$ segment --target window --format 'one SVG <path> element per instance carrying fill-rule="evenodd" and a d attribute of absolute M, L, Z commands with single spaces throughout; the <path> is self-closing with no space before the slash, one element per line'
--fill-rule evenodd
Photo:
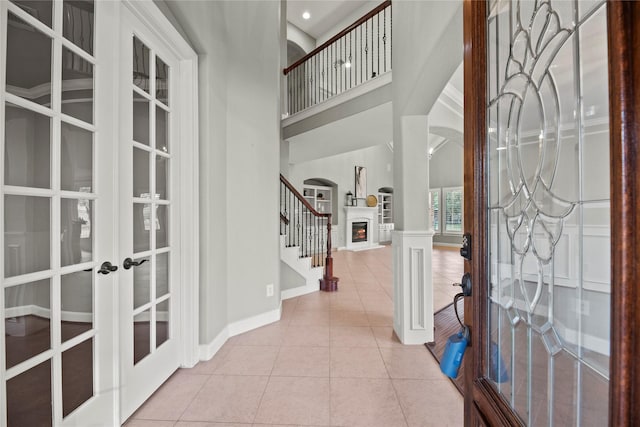
<path fill-rule="evenodd" d="M 444 188 L 443 193 L 445 205 L 444 208 L 444 233 L 461 234 L 463 229 L 463 187 L 457 187 L 455 188 Z"/>
<path fill-rule="evenodd" d="M 434 232 L 441 232 L 440 221 L 440 189 L 434 189 L 429 191 L 429 205 L 431 220 Z"/>

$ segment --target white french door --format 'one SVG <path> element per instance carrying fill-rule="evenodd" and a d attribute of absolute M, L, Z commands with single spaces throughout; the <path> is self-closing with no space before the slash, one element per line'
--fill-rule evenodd
<path fill-rule="evenodd" d="M 0 214 L 2 259 L 0 263 L 0 309 L 4 317 L 0 327 L 0 426 L 119 426 L 181 364 L 193 365 L 197 344 L 195 281 L 183 272 L 197 271 L 197 263 L 186 259 L 196 259 L 197 238 L 187 243 L 180 241 L 180 232 L 197 224 L 197 166 L 181 177 L 179 163 L 195 157 L 195 55 L 151 1 L 40 0 L 0 0 Z M 180 304 L 187 300 L 195 310 L 181 310 Z"/>
<path fill-rule="evenodd" d="M 177 245 L 180 240 L 177 206 L 180 197 L 173 178 L 179 175 L 177 158 L 179 145 L 176 122 L 180 106 L 176 88 L 179 71 L 179 60 L 165 43 L 156 36 L 154 31 L 138 19 L 126 6 L 121 10 L 120 67 L 120 180 L 120 252 L 124 268 L 120 276 L 121 403 L 122 422 L 167 379 L 179 367 L 180 341 L 179 332 L 180 308 L 179 269 Z"/>
<path fill-rule="evenodd" d="M 112 148 L 114 124 L 110 96 L 109 65 L 102 58 L 109 57 L 108 28 L 101 16 L 114 7 L 110 2 L 36 1 L 0 1 L 0 83 L 0 162 L 2 166 L 0 208 L 3 260 L 0 264 L 2 322 L 0 349 L 0 426 L 76 426 L 109 425 L 115 422 L 115 323 L 112 315 L 117 273 L 104 262 L 116 264 L 114 235 L 113 178 L 114 158 Z"/>

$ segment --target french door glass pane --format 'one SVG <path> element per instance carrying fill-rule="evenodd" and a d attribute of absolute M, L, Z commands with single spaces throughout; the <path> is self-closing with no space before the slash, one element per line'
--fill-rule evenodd
<path fill-rule="evenodd" d="M 169 223 L 168 212 L 168 206 L 164 205 L 157 205 L 156 216 L 157 214 L 156 229 L 156 248 L 163 248 L 167 247 L 169 243 L 168 230 Z"/>
<path fill-rule="evenodd" d="M 148 47 L 141 42 L 138 38 L 134 37 L 133 40 L 133 84 L 149 94 L 150 72 L 150 51 Z"/>
<path fill-rule="evenodd" d="M 167 153 L 169 152 L 168 133 L 168 123 L 169 113 L 165 110 L 158 106 L 156 109 L 156 139 L 155 148 L 163 152 Z"/>
<path fill-rule="evenodd" d="M 150 249 L 151 206 L 150 204 L 133 203 L 133 239 L 134 251 L 135 253 L 146 251 Z"/>
<path fill-rule="evenodd" d="M 148 309 L 134 316 L 133 321 L 134 349 L 134 364 L 136 364 L 149 354 L 151 349 L 150 336 L 151 309 Z"/>
<path fill-rule="evenodd" d="M 91 192 L 93 185 L 93 133 L 62 121 L 61 126 L 61 154 L 60 158 L 61 164 L 61 179 L 60 184 L 62 190 Z"/>
<path fill-rule="evenodd" d="M 21 97 L 42 105 L 50 106 L 51 94 L 52 68 L 51 63 L 53 40 L 10 12 L 8 16 L 7 37 L 6 86 L 7 92 Z"/>
<path fill-rule="evenodd" d="M 486 375 L 527 425 L 606 425 L 608 414 L 610 280 L 609 163 L 606 5 L 604 1 L 586 3 L 580 2 L 518 0 L 493 2 L 488 18 L 488 133 L 487 137 L 489 202 L 489 334 Z"/>
<path fill-rule="evenodd" d="M 169 78 L 169 66 L 156 55 L 156 99 L 161 102 L 168 106 L 169 104 L 168 94 L 169 94 L 168 88 Z"/>
<path fill-rule="evenodd" d="M 134 293 L 134 300 L 133 309 L 137 308 L 150 302 L 151 300 L 151 262 L 145 262 L 137 266 L 133 267 L 134 279 L 133 291 Z M 140 259 L 135 259 L 134 262 L 140 262 L 146 259 L 142 258 Z"/>
<path fill-rule="evenodd" d="M 51 324 L 50 319 L 51 297 L 51 287 L 50 278 L 11 287 L 4 288 L 5 304 L 4 311 L 6 367 L 8 369 L 26 360 L 51 348 Z"/>
<path fill-rule="evenodd" d="M 51 184 L 50 170 L 51 166 L 51 121 L 50 117 L 7 103 L 5 110 L 5 164 L 4 173 L 5 185 L 41 188 L 50 188 Z"/>
<path fill-rule="evenodd" d="M 87 339 L 81 343 L 67 350 L 62 353 L 62 380 L 63 402 L 63 417 L 67 416 L 94 395 L 93 382 L 93 339 Z"/>
<path fill-rule="evenodd" d="M 150 198 L 150 188 L 149 159 L 150 157 L 149 152 L 138 148 L 133 148 L 133 196 L 140 198 Z"/>
<path fill-rule="evenodd" d="M 52 25 L 52 8 L 53 4 L 52 0 L 11 0 L 11 2 L 15 4 L 26 12 L 40 21 L 49 27 L 53 26 Z"/>
<path fill-rule="evenodd" d="M 5 278 L 49 269 L 51 265 L 50 260 L 51 240 L 50 199 L 45 197 L 39 197 L 15 195 L 5 195 L 4 217 L 5 237 L 5 246 L 4 250 L 5 262 Z"/>
<path fill-rule="evenodd" d="M 88 123 L 93 123 L 93 89 L 94 85 L 93 64 L 79 55 L 64 47 L 62 49 L 62 99 L 61 112 Z"/>
<path fill-rule="evenodd" d="M 80 199 L 60 199 L 61 211 L 60 215 L 61 221 L 61 265 L 64 266 L 92 261 L 93 257 L 92 209 L 93 203 L 92 201 Z"/>
<path fill-rule="evenodd" d="M 161 253 L 156 255 L 156 298 L 159 298 L 165 295 L 169 292 L 169 253 Z"/>
<path fill-rule="evenodd" d="M 156 309 L 156 348 L 161 346 L 165 342 L 169 339 L 169 332 L 170 306 L 169 299 L 167 299 L 157 304 Z"/>
<path fill-rule="evenodd" d="M 87 271 L 81 271 L 61 276 L 61 296 L 62 322 L 61 327 L 62 343 L 81 334 L 93 328 L 93 278 L 97 271 L 93 270 Z"/>
<path fill-rule="evenodd" d="M 149 101 L 141 95 L 134 91 L 133 94 L 133 113 L 134 117 L 133 124 L 133 140 L 144 145 L 149 145 L 150 137 Z"/>
<path fill-rule="evenodd" d="M 168 199 L 168 178 L 168 167 L 169 159 L 160 155 L 156 155 L 156 194 L 159 199 L 166 200 Z"/>
<path fill-rule="evenodd" d="M 94 35 L 95 31 L 94 26 L 94 0 L 84 0 L 82 1 L 64 1 L 63 6 L 63 36 L 86 52 L 92 55 L 94 47 Z"/>
<path fill-rule="evenodd" d="M 7 426 L 32 426 L 47 427 L 52 426 L 52 414 L 51 359 L 50 359 L 10 379 L 6 383 L 7 395 Z"/>

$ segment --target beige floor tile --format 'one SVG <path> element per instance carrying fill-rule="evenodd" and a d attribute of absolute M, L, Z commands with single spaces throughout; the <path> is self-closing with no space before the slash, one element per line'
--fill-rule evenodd
<path fill-rule="evenodd" d="M 365 311 L 371 312 L 374 311 L 393 311 L 393 304 L 390 298 L 385 296 L 384 298 L 362 298 L 362 304 L 364 307 Z"/>
<path fill-rule="evenodd" d="M 330 315 L 328 311 L 312 310 L 299 310 L 297 307 L 292 316 L 289 325 L 292 326 L 329 326 L 330 322 Z"/>
<path fill-rule="evenodd" d="M 408 348 L 381 348 L 380 351 L 388 371 L 391 378 L 398 379 L 443 379 L 444 375 L 442 374 L 436 361 L 424 346 L 412 347 Z"/>
<path fill-rule="evenodd" d="M 265 376 L 219 376 L 213 375 L 207 382 L 181 417 L 181 421 L 202 421 L 252 423 L 256 413 L 269 378 Z"/>
<path fill-rule="evenodd" d="M 331 424 L 336 426 L 371 427 L 402 427 L 407 425 L 392 385 L 389 379 L 343 379 L 337 378 L 331 380 Z"/>
<path fill-rule="evenodd" d="M 324 292 L 316 292 L 311 294 L 310 294 L 299 297 L 298 303 L 296 307 L 296 311 L 300 311 L 323 310 L 328 311 L 330 308 L 331 299 L 329 294 Z"/>
<path fill-rule="evenodd" d="M 271 377 L 267 386 L 255 419 L 255 423 L 290 424 L 315 425 L 327 425 L 330 421 L 330 402 L 329 398 L 330 386 L 328 378 L 280 377 Z"/>
<path fill-rule="evenodd" d="M 389 378 L 388 374 L 378 348 L 356 347 L 331 347 L 331 369 L 330 373 L 332 378 Z"/>
<path fill-rule="evenodd" d="M 377 281 L 373 280 L 370 281 L 356 282 L 355 281 L 355 285 L 358 291 L 378 291 L 382 289 L 380 285 Z"/>
<path fill-rule="evenodd" d="M 379 311 L 366 312 L 369 323 L 372 326 L 393 326 L 393 311 L 388 310 L 383 312 Z"/>
<path fill-rule="evenodd" d="M 161 388 L 157 391 L 136 411 L 132 417 L 134 419 L 163 420 L 178 420 L 181 415 L 209 378 L 207 375 L 203 375 L 185 374 L 183 370 L 175 374 L 166 381 Z"/>
<path fill-rule="evenodd" d="M 364 308 L 361 302 L 359 297 L 356 295 L 355 297 L 345 298 L 340 298 L 332 299 L 330 309 L 333 311 L 364 311 Z"/>
<path fill-rule="evenodd" d="M 283 346 L 302 346 L 325 347 L 329 346 L 329 326 L 290 326 L 286 331 L 283 342 Z"/>
<path fill-rule="evenodd" d="M 376 347 L 377 343 L 370 327 L 366 326 L 332 326 L 330 330 L 330 345 L 333 347 Z"/>
<path fill-rule="evenodd" d="M 331 326 L 369 326 L 369 319 L 365 311 L 332 311 L 331 314 L 330 321 Z"/>
<path fill-rule="evenodd" d="M 187 373 L 196 374 L 205 374 L 210 375 L 214 373 L 216 369 L 220 366 L 233 346 L 225 343 L 218 351 L 210 360 L 206 361 L 202 361 L 198 363 L 192 368 L 187 368 L 183 370 Z"/>
<path fill-rule="evenodd" d="M 462 397 L 449 380 L 393 380 L 394 387 L 406 418 L 410 427 L 418 427 L 429 426 L 438 427 L 442 426 L 453 427 L 461 427 L 464 423 L 463 409 L 464 403 Z"/>
<path fill-rule="evenodd" d="M 229 352 L 226 358 L 214 372 L 215 375 L 270 375 L 279 350 L 279 346 L 262 346 L 258 347 L 252 346 L 233 346 Z"/>
<path fill-rule="evenodd" d="M 277 358 L 271 376 L 294 376 L 317 377 L 329 377 L 330 356 L 329 347 L 285 347 L 281 348 Z"/>
<path fill-rule="evenodd" d="M 390 300 L 388 296 L 384 290 L 380 288 L 379 289 L 373 290 L 362 290 L 358 291 L 358 293 L 361 299 L 383 299 Z"/>
<path fill-rule="evenodd" d="M 219 423 L 197 422 L 183 422 L 181 421 L 177 423 L 176 422 L 175 427 L 252 427 L 252 424 L 242 423 Z"/>
<path fill-rule="evenodd" d="M 226 343 L 232 346 L 238 345 L 247 346 L 268 346 L 281 345 L 287 326 L 280 323 L 280 321 L 272 324 L 255 329 L 250 331 L 230 338 Z"/>
<path fill-rule="evenodd" d="M 176 421 L 169 421 L 147 420 L 141 420 L 131 419 L 125 423 L 122 427 L 173 427 Z"/>

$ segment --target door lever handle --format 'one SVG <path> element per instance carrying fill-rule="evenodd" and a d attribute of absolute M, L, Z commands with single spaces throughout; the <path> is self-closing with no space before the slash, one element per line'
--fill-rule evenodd
<path fill-rule="evenodd" d="M 118 268 L 119 267 L 113 265 L 108 261 L 104 262 L 103 262 L 100 268 L 97 273 L 106 275 L 117 270 Z"/>
<path fill-rule="evenodd" d="M 149 260 L 143 259 L 139 261 L 133 261 L 132 258 L 128 257 L 123 262 L 123 268 L 128 271 L 131 267 L 140 265 Z"/>

